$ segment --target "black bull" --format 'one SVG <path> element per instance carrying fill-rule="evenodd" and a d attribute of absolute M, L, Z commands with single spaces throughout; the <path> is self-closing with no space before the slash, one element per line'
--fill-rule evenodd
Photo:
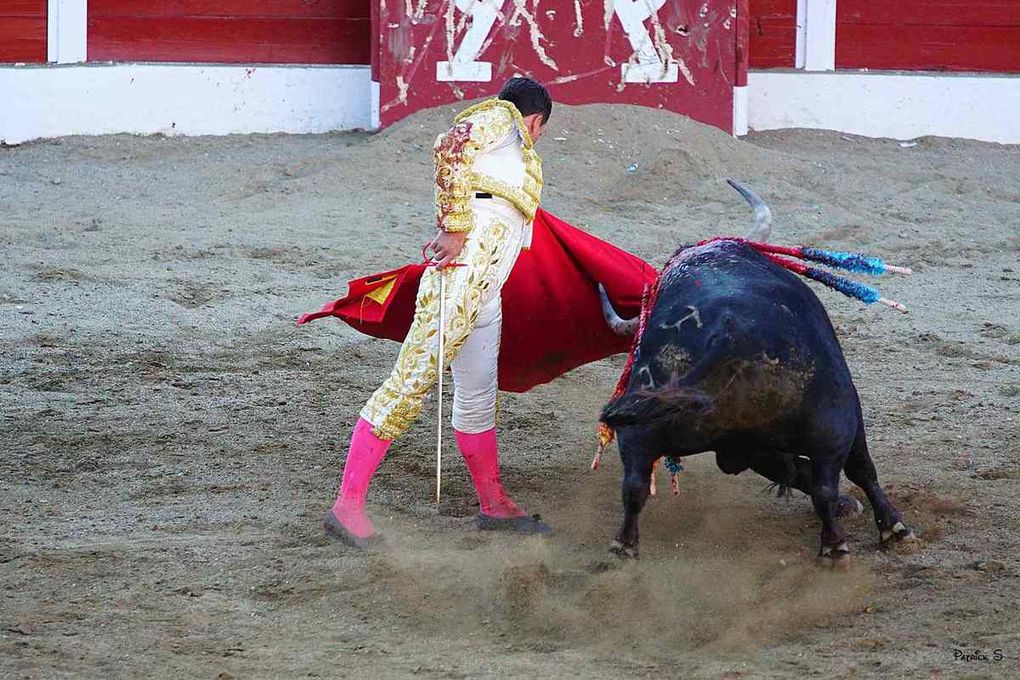
<path fill-rule="evenodd" d="M 831 323 L 821 302 L 801 279 L 738 241 L 718 241 L 702 246 L 681 248 L 662 275 L 659 292 L 636 351 L 632 373 L 625 392 L 605 406 L 601 419 L 615 429 L 624 470 L 622 486 L 624 518 L 611 549 L 619 555 L 637 557 L 639 540 L 638 517 L 647 499 L 654 462 L 662 456 L 680 457 L 714 450 L 719 468 L 735 475 L 749 468 L 781 486 L 793 487 L 809 495 L 822 524 L 820 558 L 827 563 L 846 562 L 850 551 L 837 517 L 841 471 L 868 496 L 882 541 L 914 539 L 880 485 L 867 443 L 859 398 Z M 758 237 L 768 233 L 769 212 L 755 195 L 734 183 L 758 211 Z M 622 332 L 635 326 L 616 317 L 602 292 L 608 321 Z"/>

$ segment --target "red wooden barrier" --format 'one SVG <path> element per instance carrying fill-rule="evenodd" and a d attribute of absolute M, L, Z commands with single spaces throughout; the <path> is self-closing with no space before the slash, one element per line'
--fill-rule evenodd
<path fill-rule="evenodd" d="M 797 0 L 750 0 L 750 68 L 795 68 L 796 7 Z"/>
<path fill-rule="evenodd" d="M 737 16 L 735 42 L 735 68 L 734 85 L 738 87 L 744 87 L 748 85 L 749 49 L 750 0 L 737 0 L 736 4 Z"/>
<path fill-rule="evenodd" d="M 871 0 L 840 0 L 837 4 L 836 68 L 1020 72 L 1020 4 L 1015 0 L 900 0 L 894 3 L 876 3 Z"/>
<path fill-rule="evenodd" d="M 375 68 L 380 83 L 382 124 L 387 125 L 419 109 L 450 102 L 495 94 L 505 79 L 516 74 L 528 74 L 548 85 L 556 101 L 572 104 L 599 102 L 628 103 L 672 110 L 730 131 L 732 127 L 732 102 L 736 73 L 736 0 L 616 0 L 612 3 L 561 0 L 541 3 L 524 0 L 408 0 L 404 2 L 377 0 L 380 50 Z"/>
<path fill-rule="evenodd" d="M 24 62 L 29 63 L 45 62 L 47 58 L 47 0 L 3 0 L 0 4 L 0 63 Z"/>
<path fill-rule="evenodd" d="M 369 0 L 89 0 L 88 55 L 91 61 L 154 61 L 244 63 L 366 64 L 370 62 L 369 41 L 370 31 Z"/>

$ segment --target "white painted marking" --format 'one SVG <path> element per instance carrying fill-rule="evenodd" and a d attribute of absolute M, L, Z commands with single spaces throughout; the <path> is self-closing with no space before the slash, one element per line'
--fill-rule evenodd
<path fill-rule="evenodd" d="M 636 62 L 621 64 L 621 74 L 624 83 L 674 83 L 679 81 L 679 65 L 675 62 L 664 63 L 662 57 L 656 50 L 651 33 L 643 23 L 648 19 L 654 17 L 665 4 L 666 0 L 614 0 L 613 9 L 623 26 L 633 49 Z"/>
<path fill-rule="evenodd" d="M 580 0 L 574 0 L 575 18 L 575 24 L 574 37 L 581 37 L 584 31 L 582 11 Z"/>
<path fill-rule="evenodd" d="M 477 61 L 487 37 L 501 13 L 506 0 L 455 0 L 456 7 L 463 13 L 471 17 L 471 24 L 450 61 L 439 61 L 436 66 L 436 80 L 442 82 L 492 82 L 492 62 Z M 452 31 L 448 31 L 448 40 L 453 41 Z"/>

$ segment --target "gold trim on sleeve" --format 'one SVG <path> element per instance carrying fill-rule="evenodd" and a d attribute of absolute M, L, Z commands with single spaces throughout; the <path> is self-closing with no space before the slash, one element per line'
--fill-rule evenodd
<path fill-rule="evenodd" d="M 497 99 L 490 99 L 467 108 L 456 117 L 454 127 L 438 138 L 434 147 L 436 174 L 435 202 L 438 228 L 448 232 L 468 232 L 474 227 L 474 216 L 469 206 L 474 191 L 488 192 L 512 202 L 530 221 L 539 205 L 543 181 L 541 157 L 533 150 L 533 141 L 520 113 L 512 103 Z M 505 182 L 473 171 L 474 158 L 478 153 L 516 129 L 521 138 L 525 173 L 522 187 L 515 187 Z"/>

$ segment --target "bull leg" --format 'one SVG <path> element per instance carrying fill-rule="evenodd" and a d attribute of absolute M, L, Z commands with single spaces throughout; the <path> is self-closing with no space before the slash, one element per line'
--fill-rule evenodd
<path fill-rule="evenodd" d="M 865 492 L 873 509 L 876 523 L 882 543 L 893 541 L 914 541 L 916 537 L 912 529 L 903 523 L 901 514 L 890 501 L 879 483 L 876 470 L 868 450 L 863 422 L 859 428 L 844 468 L 847 478 Z"/>
<path fill-rule="evenodd" d="M 839 497 L 838 489 L 840 470 L 840 466 L 836 461 L 842 458 L 820 450 L 813 463 L 813 477 L 811 489 L 811 497 L 816 512 L 822 523 L 819 562 L 822 566 L 843 567 L 849 564 L 849 549 L 844 531 L 836 519 L 836 510 Z"/>
<path fill-rule="evenodd" d="M 802 456 L 795 457 L 796 477 L 793 487 L 809 495 L 813 482 L 812 462 L 809 458 Z M 853 515 L 861 514 L 864 509 L 862 504 L 855 497 L 845 494 L 840 494 L 837 499 L 835 514 L 837 518 Z"/>
<path fill-rule="evenodd" d="M 813 467 L 810 458 L 798 455 L 792 458 L 793 470 L 788 463 L 788 454 L 777 453 L 757 456 L 751 468 L 757 473 L 780 486 L 781 492 L 783 487 L 792 487 L 811 497 L 813 482 Z M 858 500 L 851 496 L 840 494 L 837 499 L 835 514 L 836 518 L 863 512 L 863 507 Z"/>
<path fill-rule="evenodd" d="M 610 546 L 610 551 L 622 558 L 637 558 L 639 553 L 639 535 L 638 524 L 639 516 L 649 495 L 649 480 L 655 460 L 652 454 L 645 454 L 642 448 L 632 446 L 621 436 L 620 447 L 621 457 L 623 461 L 624 473 L 622 484 L 623 522 Z"/>

